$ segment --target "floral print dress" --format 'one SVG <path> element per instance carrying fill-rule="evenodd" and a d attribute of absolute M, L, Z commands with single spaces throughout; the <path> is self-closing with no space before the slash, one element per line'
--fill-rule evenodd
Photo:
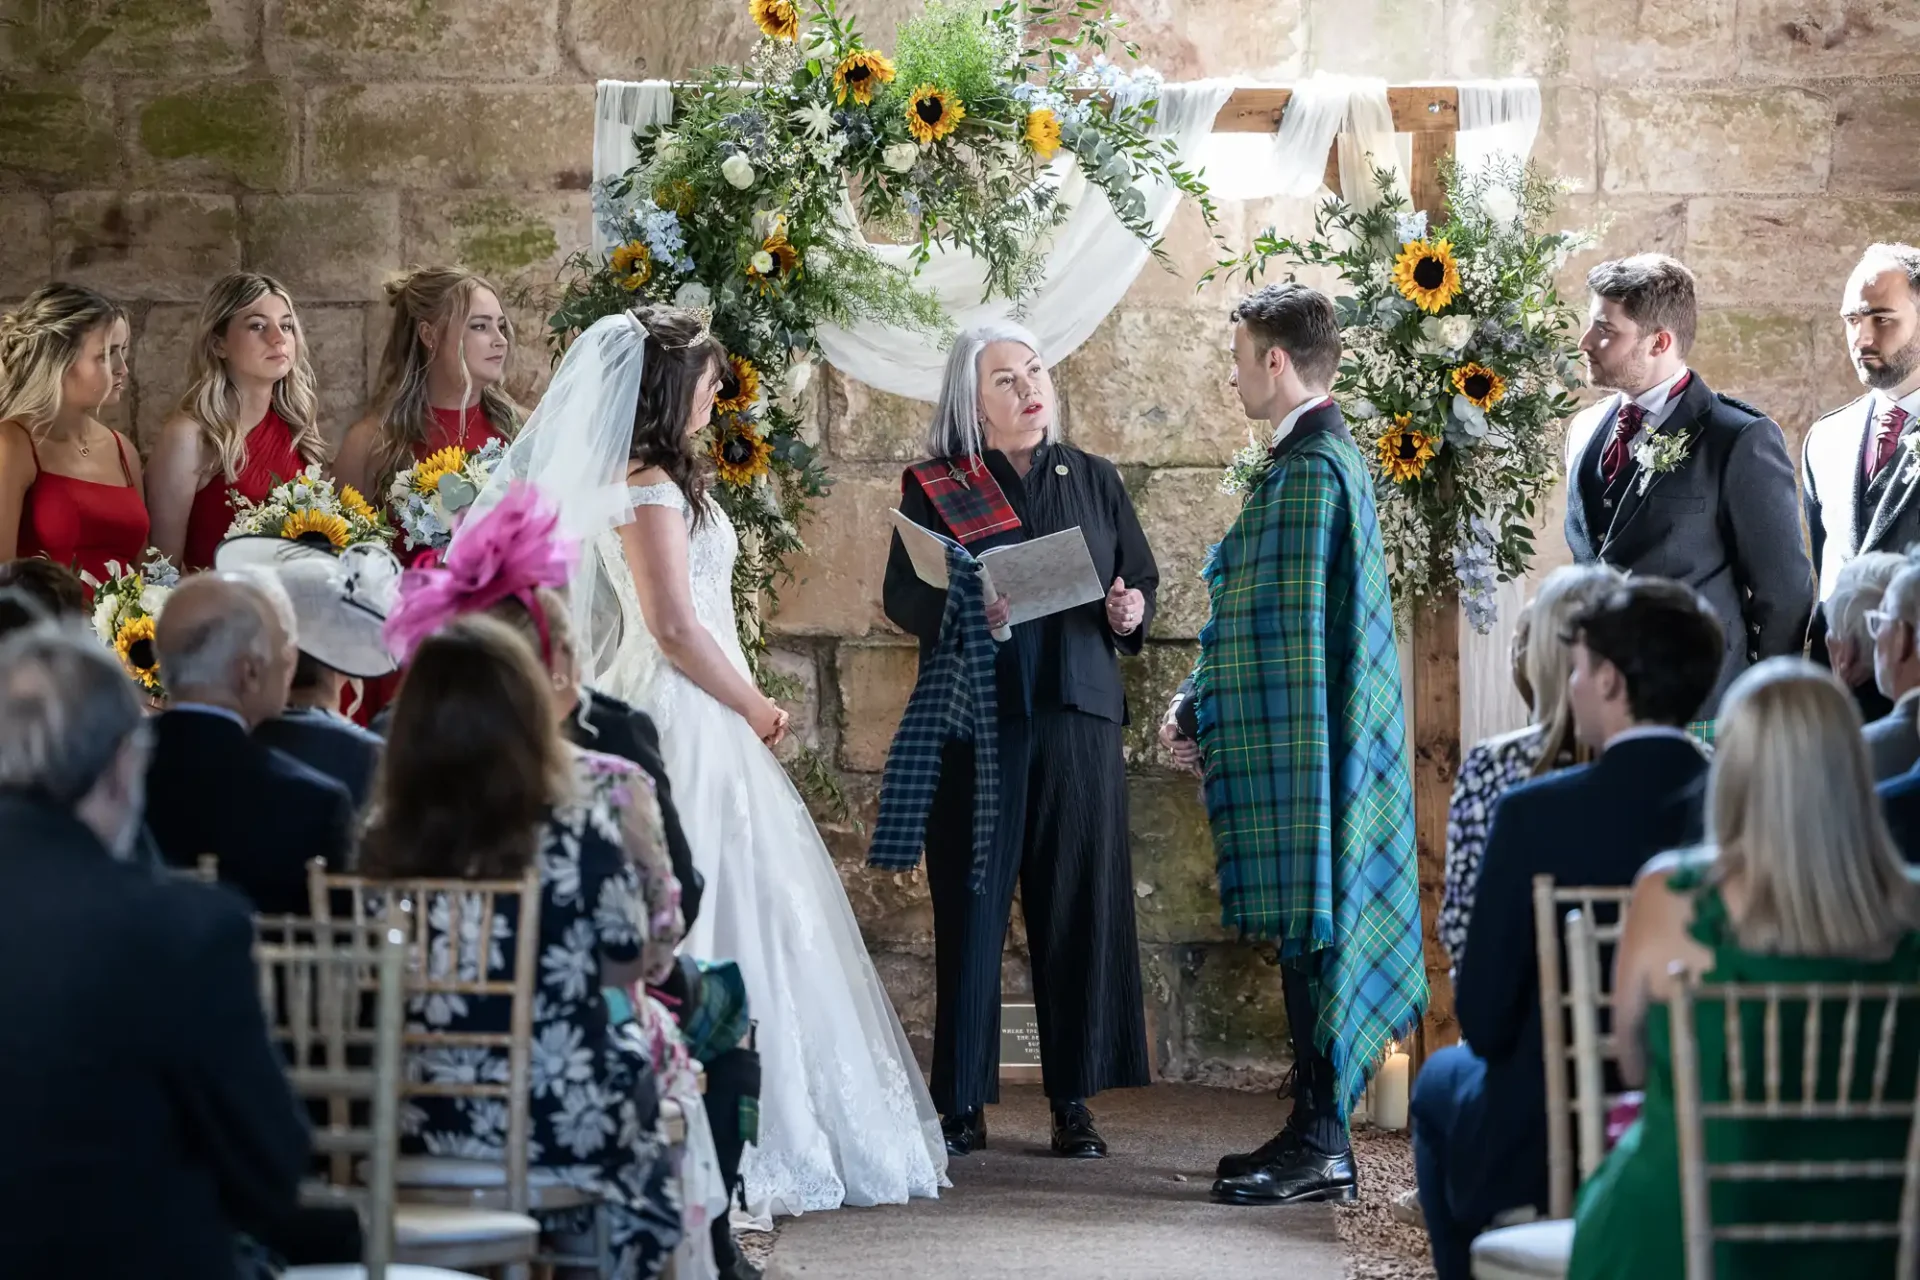
<path fill-rule="evenodd" d="M 539 838 L 538 859 L 542 895 L 530 1073 L 530 1164 L 568 1184 L 595 1192 L 605 1201 L 618 1276 L 625 1280 L 648 1280 L 662 1270 L 684 1230 L 671 1152 L 659 1131 L 653 1070 L 641 1040 L 611 1026 L 600 977 L 602 960 L 622 965 L 644 957 L 649 981 L 664 977 L 681 932 L 678 885 L 673 878 L 649 778 L 625 760 L 573 748 L 576 794 L 552 810 Z M 447 1157 L 501 1160 L 508 1109 L 503 1099 L 414 1097 L 402 1111 L 406 1148 Z M 409 1056 L 409 1078 L 419 1083 L 506 1082 L 509 1069 L 504 1050 L 431 1046 Z M 435 995 L 415 1002 L 408 1015 L 417 1028 L 501 1033 L 509 1028 L 510 1003 L 506 998 Z M 513 975 L 515 914 L 505 907 L 496 914 L 487 958 L 488 977 L 509 980 Z M 427 905 L 428 924 L 436 929 L 429 954 L 436 976 L 449 972 L 456 958 L 445 930 L 450 913 L 443 897 Z M 479 949 L 477 908 L 460 912 L 463 925 L 458 960 L 464 978 L 476 977 Z"/>
<path fill-rule="evenodd" d="M 1436 933 L 1457 967 L 1462 961 L 1482 860 L 1497 803 L 1508 791 L 1530 778 L 1544 746 L 1544 729 L 1536 725 L 1473 744 L 1461 761 L 1449 809 L 1447 858 L 1445 863 L 1443 900 Z"/>

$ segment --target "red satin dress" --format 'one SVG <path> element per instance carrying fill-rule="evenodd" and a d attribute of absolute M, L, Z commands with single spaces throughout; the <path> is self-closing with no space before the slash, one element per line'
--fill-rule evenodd
<path fill-rule="evenodd" d="M 183 573 L 211 568 L 216 547 L 224 539 L 234 517 L 229 495 L 236 492 L 250 502 L 260 502 L 274 486 L 291 479 L 309 465 L 294 447 L 291 429 L 270 405 L 265 417 L 248 433 L 243 446 L 243 460 L 237 476 L 230 485 L 220 470 L 195 494 L 189 515 L 185 539 Z"/>
<path fill-rule="evenodd" d="M 124 440 L 114 434 L 124 483 L 116 485 L 52 473 L 41 467 L 30 437 L 29 442 L 37 474 L 23 497 L 15 554 L 22 558 L 43 555 L 56 563 L 83 571 L 100 580 L 107 578 L 106 563 L 112 559 L 124 569 L 137 565 L 148 545 L 150 526 L 148 510 L 134 482 Z"/>
<path fill-rule="evenodd" d="M 432 422 L 425 440 L 412 447 L 412 459 L 417 464 L 444 448 L 458 446 L 471 455 L 492 440 L 507 438 L 494 425 L 480 406 L 463 409 L 431 406 Z M 357 707 L 353 705 L 353 691 L 351 687 L 343 694 L 342 712 L 365 727 L 396 696 L 402 674 L 397 673 L 364 681 L 360 701 Z M 432 553 L 429 560 L 426 555 L 415 557 L 414 564 L 438 564 L 438 553 Z"/>

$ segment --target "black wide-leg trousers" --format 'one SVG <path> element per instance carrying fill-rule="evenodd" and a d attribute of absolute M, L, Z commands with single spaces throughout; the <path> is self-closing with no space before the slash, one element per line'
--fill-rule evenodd
<path fill-rule="evenodd" d="M 1129 840 L 1127 791 L 1120 724 L 1068 709 L 999 721 L 1000 821 L 983 891 L 971 890 L 973 767 L 971 744 L 949 744 L 927 828 L 926 855 L 935 924 L 937 997 L 931 1098 L 942 1115 L 956 1115 L 998 1099 L 1002 958 L 1017 878 L 1026 923 L 1046 1094 L 1061 1101 L 1090 1097 L 1102 1089 L 1149 1084 Z"/>

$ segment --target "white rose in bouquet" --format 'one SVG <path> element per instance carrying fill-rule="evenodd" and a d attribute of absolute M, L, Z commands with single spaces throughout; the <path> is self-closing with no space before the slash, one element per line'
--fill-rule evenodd
<path fill-rule="evenodd" d="M 882 163 L 890 170 L 897 173 L 906 173 L 917 163 L 919 156 L 919 147 L 910 141 L 890 145 L 882 152 Z"/>
<path fill-rule="evenodd" d="M 753 185 L 756 175 L 751 163 L 743 153 L 736 153 L 727 158 L 721 165 L 721 172 L 724 179 L 736 189 L 745 190 Z"/>
<path fill-rule="evenodd" d="M 691 310 L 709 307 L 713 298 L 708 287 L 696 280 L 681 285 L 674 295 L 673 304 L 677 307 Z"/>

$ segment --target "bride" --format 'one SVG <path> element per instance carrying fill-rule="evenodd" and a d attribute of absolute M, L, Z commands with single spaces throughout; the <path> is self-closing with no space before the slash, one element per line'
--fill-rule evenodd
<path fill-rule="evenodd" d="M 710 419 L 726 356 L 699 316 L 679 309 L 645 308 L 598 321 L 573 343 L 532 418 L 490 480 L 478 507 L 490 506 L 514 479 L 531 480 L 553 498 L 585 550 L 569 592 L 585 683 L 645 710 L 655 719 L 682 824 L 706 886 L 705 904 L 682 949 L 697 957 L 735 959 L 745 978 L 763 1066 L 759 1137 L 742 1162 L 749 1210 L 758 1218 L 937 1195 L 947 1159 L 936 1113 L 897 1017 L 871 963 L 833 863 L 799 794 L 770 750 L 786 735 L 787 715 L 754 685 L 738 640 L 731 584 L 738 539 L 728 518 L 705 493 L 692 442 Z"/>

